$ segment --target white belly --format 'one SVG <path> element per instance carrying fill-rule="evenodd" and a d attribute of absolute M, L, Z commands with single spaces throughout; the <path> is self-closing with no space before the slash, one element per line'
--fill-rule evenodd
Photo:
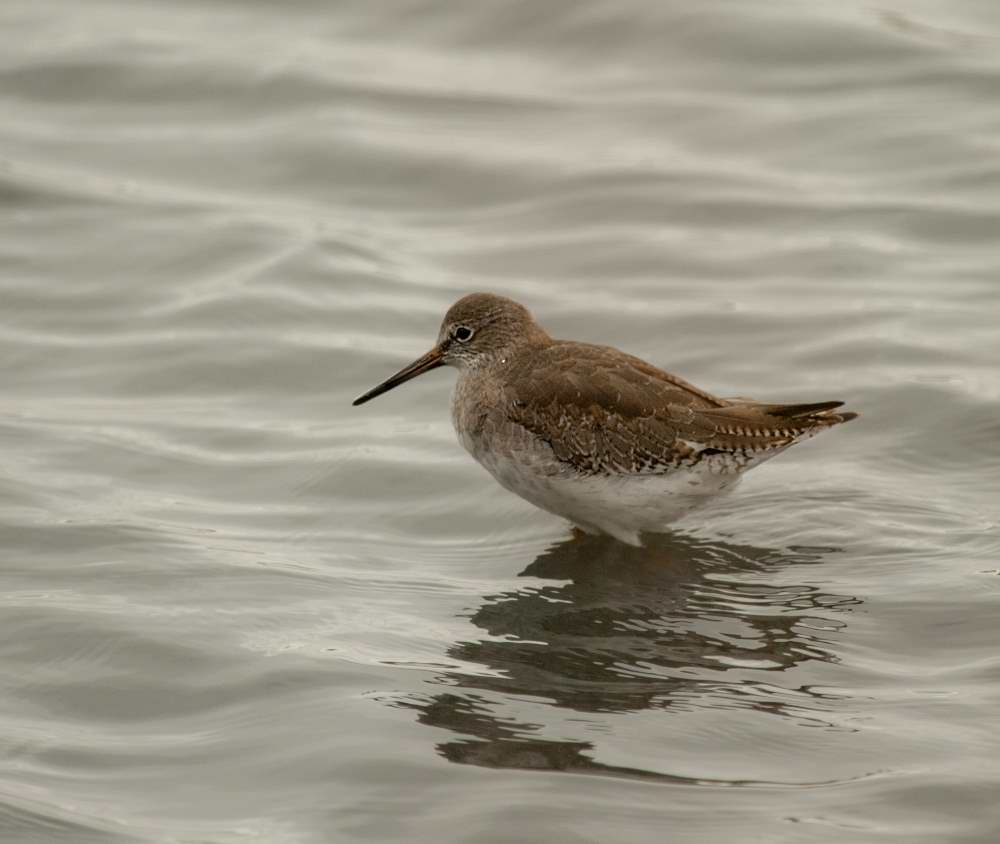
<path fill-rule="evenodd" d="M 584 476 L 561 467 L 547 448 L 529 448 L 510 453 L 498 453 L 479 447 L 465 437 L 460 437 L 464 445 L 501 485 L 538 507 L 567 519 L 588 532 L 604 532 L 632 545 L 641 545 L 640 532 L 655 532 L 736 483 L 740 472 L 715 461 L 704 461 L 693 469 L 677 469 L 664 474 L 612 475 Z"/>

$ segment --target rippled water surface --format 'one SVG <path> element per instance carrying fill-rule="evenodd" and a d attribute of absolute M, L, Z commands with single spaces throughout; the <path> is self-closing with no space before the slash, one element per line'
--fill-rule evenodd
<path fill-rule="evenodd" d="M 1000 836 L 1000 8 L 994 0 L 849 0 L 841 3 L 630 0 L 295 2 L 5 0 L 0 9 L 0 350 L 3 396 L 0 412 L 0 838 L 5 842 L 733 842 L 995 842 Z M 453 373 L 443 369 L 359 409 L 349 400 L 431 346 L 446 306 L 476 288 L 521 299 L 554 334 L 621 346 L 718 393 L 784 401 L 843 399 L 863 417 L 753 471 L 738 490 L 639 549 L 584 536 L 500 489 L 455 443 L 447 408 Z"/>

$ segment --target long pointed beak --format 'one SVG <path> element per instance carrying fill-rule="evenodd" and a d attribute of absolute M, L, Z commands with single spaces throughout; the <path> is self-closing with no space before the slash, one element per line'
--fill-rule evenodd
<path fill-rule="evenodd" d="M 443 359 L 443 351 L 440 346 L 435 346 L 426 354 L 367 392 L 360 396 L 352 402 L 352 406 L 358 406 L 423 373 L 444 365 Z"/>

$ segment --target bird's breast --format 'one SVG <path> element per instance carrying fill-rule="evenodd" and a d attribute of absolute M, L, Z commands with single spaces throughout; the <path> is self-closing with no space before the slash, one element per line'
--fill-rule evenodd
<path fill-rule="evenodd" d="M 506 486 L 509 475 L 524 472 L 545 475 L 567 470 L 556 459 L 550 447 L 529 431 L 511 420 L 506 403 L 510 400 L 502 386 L 489 377 L 475 373 L 463 373 L 456 382 L 452 404 L 452 422 L 459 440 L 465 449 L 481 464 Z"/>
<path fill-rule="evenodd" d="M 475 458 L 480 459 L 478 453 L 485 443 L 489 442 L 496 426 L 491 421 L 491 417 L 497 413 L 496 398 L 483 380 L 472 373 L 460 372 L 454 388 L 451 407 L 453 425 L 460 442 Z"/>

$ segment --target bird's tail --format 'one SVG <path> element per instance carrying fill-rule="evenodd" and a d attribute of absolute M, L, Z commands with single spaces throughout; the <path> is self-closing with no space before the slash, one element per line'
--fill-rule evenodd
<path fill-rule="evenodd" d="M 799 422 L 806 422 L 829 425 L 843 423 L 857 418 L 858 413 L 848 411 L 832 412 L 844 405 L 842 401 L 828 401 L 826 402 L 791 404 L 761 405 L 760 410 L 776 418 Z"/>

